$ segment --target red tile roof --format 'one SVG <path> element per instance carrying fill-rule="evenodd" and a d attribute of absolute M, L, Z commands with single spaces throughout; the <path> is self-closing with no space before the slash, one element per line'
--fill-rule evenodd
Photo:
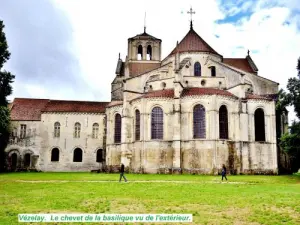
<path fill-rule="evenodd" d="M 129 63 L 128 68 L 129 66 L 129 73 L 130 77 L 136 76 L 150 71 L 156 69 L 160 67 L 160 63 Z"/>
<path fill-rule="evenodd" d="M 210 88 L 185 88 L 182 93 L 181 97 L 196 95 L 220 95 L 232 97 L 238 98 L 236 96 L 231 93 L 227 91 L 218 89 Z M 144 98 L 174 98 L 174 89 L 166 89 L 164 90 L 150 91 L 137 98 L 133 99 L 132 101 L 137 99 Z"/>
<path fill-rule="evenodd" d="M 11 113 L 11 120 L 16 121 L 14 120 L 21 121 L 37 121 L 41 120 L 41 110 L 45 107 L 49 100 L 47 99 L 33 99 L 19 98 L 15 98 L 12 104 Z"/>
<path fill-rule="evenodd" d="M 246 72 L 253 73 L 255 72 L 251 67 L 247 59 L 245 58 L 224 58 L 223 61 L 223 63 L 228 64 L 230 66 L 237 68 Z"/>
<path fill-rule="evenodd" d="M 50 100 L 49 102 L 42 111 L 43 112 L 77 112 L 96 113 L 101 113 L 105 112 L 105 109 L 106 105 L 110 102 L 101 102 L 81 101 L 76 101 L 58 100 Z"/>
<path fill-rule="evenodd" d="M 145 93 L 142 95 L 138 97 L 131 100 L 132 101 L 139 99 L 146 98 L 174 98 L 174 89 L 166 89 L 164 90 L 150 91 Z"/>
<path fill-rule="evenodd" d="M 166 89 L 164 90 L 150 91 L 143 95 L 142 97 L 147 98 L 156 98 L 160 97 L 169 98 L 174 98 L 174 89 Z"/>
<path fill-rule="evenodd" d="M 178 45 L 178 46 L 174 48 L 174 50 L 169 54 L 171 55 L 176 53 L 177 51 L 182 52 L 206 52 L 213 53 L 219 55 L 212 47 L 208 44 L 192 29 L 190 29 L 188 33 L 186 35 L 181 41 Z"/>
<path fill-rule="evenodd" d="M 226 96 L 238 98 L 236 96 L 231 93 L 227 91 L 213 88 L 187 88 L 185 89 L 184 89 L 181 96 L 183 97 L 185 96 L 202 95 L 221 95 Z"/>
<path fill-rule="evenodd" d="M 106 107 L 108 107 L 106 108 L 115 106 L 119 105 L 123 105 L 123 101 L 114 101 L 110 102 Z"/>
<path fill-rule="evenodd" d="M 97 113 L 101 113 L 105 112 L 105 108 L 108 102 L 99 102 L 77 101 L 67 101 L 59 100 L 39 99 L 19 98 L 15 98 L 12 104 L 11 113 L 11 120 L 16 121 L 40 121 L 42 112 L 78 112 Z"/>
<path fill-rule="evenodd" d="M 273 100 L 272 96 L 260 95 L 250 94 L 246 94 L 246 99 L 259 100 L 267 100 L 271 101 Z"/>

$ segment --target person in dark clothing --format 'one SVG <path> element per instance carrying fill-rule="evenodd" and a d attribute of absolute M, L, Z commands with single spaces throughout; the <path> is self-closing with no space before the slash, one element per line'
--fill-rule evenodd
<path fill-rule="evenodd" d="M 127 181 L 127 180 L 125 176 L 124 175 L 125 170 L 124 172 L 125 169 L 124 164 L 121 164 L 120 173 L 120 177 L 119 181 L 120 183 L 123 176 L 124 179 L 126 183 Z"/>
<path fill-rule="evenodd" d="M 224 177 L 227 181 L 226 172 L 226 168 L 224 164 L 223 163 L 222 169 L 222 173 L 221 171 L 222 177 L 222 182 Z"/>

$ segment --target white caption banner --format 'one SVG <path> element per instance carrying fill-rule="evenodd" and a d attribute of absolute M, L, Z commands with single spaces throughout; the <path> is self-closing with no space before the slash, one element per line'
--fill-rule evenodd
<path fill-rule="evenodd" d="M 36 222 L 40 223 L 45 222 L 92 222 L 133 222 L 187 222 L 192 222 L 192 214 L 18 214 L 18 222 Z"/>

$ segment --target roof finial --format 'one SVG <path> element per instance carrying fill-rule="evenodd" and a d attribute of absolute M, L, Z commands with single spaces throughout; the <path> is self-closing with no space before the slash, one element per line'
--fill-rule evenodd
<path fill-rule="evenodd" d="M 192 10 L 192 6 L 189 11 L 187 13 L 191 15 L 190 25 L 190 29 L 193 29 L 192 14 L 195 14 L 195 11 Z"/>
<path fill-rule="evenodd" d="M 120 58 L 120 52 L 119 54 L 119 60 Z"/>
<path fill-rule="evenodd" d="M 144 23 L 144 33 L 146 33 L 146 12 L 145 10 Z"/>
<path fill-rule="evenodd" d="M 250 52 L 248 48 L 247 54 L 249 57 Z"/>

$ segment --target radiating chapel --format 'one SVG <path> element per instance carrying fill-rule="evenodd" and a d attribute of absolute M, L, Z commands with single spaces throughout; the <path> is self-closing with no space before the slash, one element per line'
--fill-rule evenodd
<path fill-rule="evenodd" d="M 145 27 L 144 32 L 128 39 L 128 52 L 124 61 L 119 57 L 116 68 L 116 73 L 111 85 L 111 102 L 71 101 L 60 100 L 17 98 L 10 104 L 12 124 L 12 131 L 10 143 L 6 149 L 8 163 L 11 169 L 29 168 L 44 171 L 73 171 L 112 170 L 122 163 L 132 172 L 143 173 L 191 173 L 216 174 L 224 163 L 231 173 L 277 173 L 278 167 L 276 137 L 275 96 L 278 90 L 278 84 L 258 74 L 258 69 L 248 52 L 245 58 L 225 58 L 203 40 L 195 30 L 191 21 L 188 32 L 184 37 L 164 59 L 161 58 L 162 40 L 147 33 Z"/>

